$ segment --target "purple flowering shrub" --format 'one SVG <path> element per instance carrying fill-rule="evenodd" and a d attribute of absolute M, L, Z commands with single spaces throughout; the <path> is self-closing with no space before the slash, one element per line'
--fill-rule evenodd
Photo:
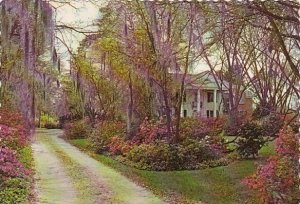
<path fill-rule="evenodd" d="M 17 157 L 16 152 L 6 147 L 0 147 L 0 180 L 2 180 L 3 181 L 8 179 L 9 178 L 19 177 L 20 178 L 26 178 L 29 174 L 30 172 L 25 168 L 23 164 L 18 161 Z"/>

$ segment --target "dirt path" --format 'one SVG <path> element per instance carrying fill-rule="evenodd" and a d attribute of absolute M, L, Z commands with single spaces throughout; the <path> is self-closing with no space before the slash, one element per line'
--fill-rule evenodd
<path fill-rule="evenodd" d="M 37 178 L 36 187 L 38 203 L 65 204 L 71 204 L 75 203 L 84 204 L 103 204 L 107 203 L 112 204 L 158 204 L 163 202 L 150 192 L 134 183 L 111 168 L 106 166 L 90 157 L 79 150 L 62 139 L 57 136 L 63 133 L 59 130 L 45 130 L 39 129 L 36 133 L 36 141 L 33 145 L 34 154 L 36 166 Z"/>

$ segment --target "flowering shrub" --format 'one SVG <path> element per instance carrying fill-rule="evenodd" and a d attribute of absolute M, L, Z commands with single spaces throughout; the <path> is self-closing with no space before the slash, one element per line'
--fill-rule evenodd
<path fill-rule="evenodd" d="M 153 142 L 156 140 L 162 139 L 166 137 L 167 133 L 167 129 L 165 124 L 164 124 L 162 120 L 156 121 L 152 120 L 148 120 L 147 117 L 140 126 L 138 131 L 136 135 L 132 138 L 133 143 L 138 144 L 143 144 L 141 143 L 148 144 Z"/>
<path fill-rule="evenodd" d="M 199 165 L 205 161 L 208 161 L 218 159 L 218 153 L 212 149 L 208 143 L 206 143 L 206 140 L 190 139 L 186 139 L 182 144 L 178 145 L 177 146 L 176 150 L 176 154 L 180 163 L 180 168 L 183 169 L 197 169 Z"/>
<path fill-rule="evenodd" d="M 89 138 L 94 149 L 97 153 L 100 153 L 108 150 L 108 145 L 110 144 L 112 137 L 113 137 L 117 136 L 121 138 L 124 137 L 125 131 L 125 127 L 124 123 L 120 122 L 107 121 L 103 121 L 99 123 L 98 123 L 90 135 Z M 116 144 L 116 141 L 113 143 Z"/>
<path fill-rule="evenodd" d="M 29 159 L 32 159 L 31 155 L 26 155 L 27 157 L 25 159 L 25 155 L 27 151 L 27 146 L 29 139 L 30 131 L 29 127 L 21 115 L 21 114 L 12 112 L 4 109 L 0 109 L 0 166 L 0 203 L 6 204 L 13 203 L 26 203 L 28 196 L 30 192 L 30 178 L 31 173 L 18 159 L 29 165 Z"/>
<path fill-rule="evenodd" d="M 88 121 L 82 120 L 78 120 L 80 121 L 71 122 L 73 123 L 68 123 L 64 125 L 64 137 L 67 139 L 76 139 L 87 138 L 91 132 L 91 126 L 86 122 Z"/>
<path fill-rule="evenodd" d="M 155 171 L 167 170 L 171 170 L 178 169 L 179 163 L 178 158 L 176 154 L 175 147 L 174 149 L 171 145 L 164 143 L 155 143 L 157 144 L 151 143 L 153 144 L 143 144 L 134 146 L 128 153 L 127 156 L 126 154 L 128 160 L 132 161 L 134 166 L 140 169 L 157 170 Z"/>
<path fill-rule="evenodd" d="M 26 123 L 24 119 L 20 113 L 10 111 L 6 109 L 1 108 L 0 111 L 0 124 L 15 128 L 22 127 L 24 127 L 24 129 L 28 129 L 29 128 L 25 125 Z"/>
<path fill-rule="evenodd" d="M 220 156 L 223 156 L 227 151 L 227 147 L 225 143 L 224 145 L 224 138 L 220 135 L 216 135 L 218 136 L 205 136 L 205 138 L 203 139 L 207 146 L 213 151 Z"/>
<path fill-rule="evenodd" d="M 180 128 L 180 134 L 182 139 L 187 138 L 203 138 L 208 135 L 213 136 L 219 135 L 223 130 L 226 121 L 225 118 L 184 118 L 181 123 Z"/>
<path fill-rule="evenodd" d="M 14 129 L 9 127 L 5 125 L 1 125 L 0 123 L 0 141 L 3 146 L 6 146 L 11 148 L 15 150 L 17 150 L 23 147 L 27 144 L 28 140 L 28 136 L 26 134 L 23 130 L 24 129 Z"/>
<path fill-rule="evenodd" d="M 11 148 L 16 149 L 22 147 L 28 143 L 29 139 L 30 131 L 29 127 L 25 125 L 26 123 L 24 119 L 21 114 L 17 113 L 4 109 L 0 109 L 0 140 L 3 145 L 9 145 Z"/>
<path fill-rule="evenodd" d="M 2 181 L 12 177 L 19 177 L 23 178 L 29 175 L 29 171 L 24 168 L 23 164 L 20 163 L 17 159 L 16 153 L 8 148 L 4 147 L 0 147 L 0 180 L 2 180 Z"/>
<path fill-rule="evenodd" d="M 211 166 L 208 163 L 204 164 L 206 162 L 214 161 L 220 158 L 220 155 L 212 149 L 210 147 L 205 140 L 193 139 L 186 139 L 180 144 L 168 144 L 160 141 L 155 143 L 136 145 L 134 145 L 130 151 L 126 155 L 125 153 L 127 159 L 132 162 L 134 166 L 141 169 L 156 170 L 160 171 L 163 170 L 196 169 L 198 169 L 205 165 L 206 166 Z"/>
<path fill-rule="evenodd" d="M 276 150 L 277 155 L 269 158 L 266 164 L 259 166 L 255 174 L 251 176 L 246 178 L 243 182 L 249 187 L 257 191 L 260 197 L 261 203 L 276 203 L 280 204 L 299 203 L 300 199 L 299 191 L 298 187 L 299 183 L 299 179 L 298 175 L 299 169 L 298 157 L 299 153 L 299 147 L 298 138 L 294 134 L 291 129 L 285 129 L 281 130 L 275 142 Z"/>
<path fill-rule="evenodd" d="M 239 138 L 237 142 L 237 152 L 243 157 L 248 157 L 252 156 L 253 158 L 258 155 L 258 152 L 265 143 L 265 141 L 263 137 L 263 130 L 261 126 L 261 125 L 254 121 L 250 121 L 242 125 L 242 126 L 238 132 Z"/>
<path fill-rule="evenodd" d="M 114 155 L 124 155 L 129 152 L 132 148 L 132 146 L 122 138 L 117 136 L 115 136 L 110 139 L 110 143 L 108 145 L 109 152 Z"/>

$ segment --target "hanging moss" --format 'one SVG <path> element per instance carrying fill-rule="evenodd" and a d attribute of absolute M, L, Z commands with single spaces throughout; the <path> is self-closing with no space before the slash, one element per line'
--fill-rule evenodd
<path fill-rule="evenodd" d="M 1 64 L 3 65 L 0 71 L 0 79 L 5 86 L 6 87 L 2 87 L 0 102 L 6 100 L 5 97 L 9 96 L 13 98 L 9 100 L 12 105 L 20 108 L 20 110 L 28 119 L 32 124 L 35 115 L 36 103 L 36 95 L 35 90 L 38 85 L 43 83 L 43 73 L 45 70 L 40 68 L 42 63 L 41 56 L 48 55 L 49 62 L 51 62 L 52 53 L 54 49 L 54 29 L 53 10 L 49 2 L 42 0 L 6 0 L 1 3 L 1 54 Z"/>

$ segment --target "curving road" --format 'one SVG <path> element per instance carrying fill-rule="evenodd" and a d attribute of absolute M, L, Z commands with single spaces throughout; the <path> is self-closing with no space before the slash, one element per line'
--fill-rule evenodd
<path fill-rule="evenodd" d="M 58 137 L 62 134 L 62 130 L 53 130 L 37 129 L 35 136 L 35 141 L 32 145 L 34 155 L 36 171 L 36 185 L 35 189 L 37 196 L 36 203 L 49 204 L 107 204 L 156 204 L 163 203 L 159 198 L 144 188 L 137 185 L 111 168 L 104 165 Z"/>

